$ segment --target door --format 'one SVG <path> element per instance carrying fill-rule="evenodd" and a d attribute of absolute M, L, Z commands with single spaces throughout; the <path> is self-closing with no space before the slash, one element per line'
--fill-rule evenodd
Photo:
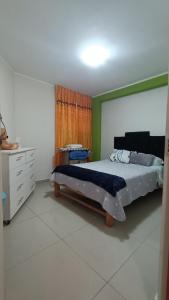
<path fill-rule="evenodd" d="M 2 205 L 1 196 L 0 199 L 0 300 L 3 300 L 4 298 L 4 281 L 3 266 L 3 262 L 4 264 L 3 259 L 3 222 L 2 209 Z M 0 155 L 0 194 L 2 191 L 2 178 L 1 173 L 2 169 L 1 160 L 1 153 Z"/>
<path fill-rule="evenodd" d="M 169 259 L 168 261 L 168 270 L 167 274 L 168 272 L 167 277 L 167 288 L 166 295 L 166 299 L 169 299 Z"/>
<path fill-rule="evenodd" d="M 160 287 L 160 295 L 159 299 L 162 300 L 169 300 L 169 92 L 168 95 L 167 114 L 166 131 L 166 135 L 165 156 L 164 178 L 164 180 L 163 199 L 162 224 L 162 234 L 161 253 L 161 275 L 160 282 L 161 280 Z"/>

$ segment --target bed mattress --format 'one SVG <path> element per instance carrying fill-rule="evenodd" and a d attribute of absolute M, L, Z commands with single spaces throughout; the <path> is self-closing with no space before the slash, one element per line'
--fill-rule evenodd
<path fill-rule="evenodd" d="M 130 204 L 136 199 L 149 193 L 162 186 L 163 176 L 163 166 L 149 166 L 149 167 L 140 165 L 119 163 L 120 162 L 113 162 L 109 160 L 104 160 L 100 161 L 92 162 L 88 163 L 78 164 L 78 167 L 89 169 L 105 173 L 122 177 L 126 182 L 126 186 L 118 192 L 115 197 L 111 195 L 103 189 L 90 182 L 83 181 L 60 173 L 54 173 L 53 176 L 54 176 L 53 180 L 60 184 L 64 184 L 76 191 L 82 192 L 85 196 L 90 198 L 101 204 L 104 209 L 118 221 L 125 221 L 126 217 L 124 207 Z"/>

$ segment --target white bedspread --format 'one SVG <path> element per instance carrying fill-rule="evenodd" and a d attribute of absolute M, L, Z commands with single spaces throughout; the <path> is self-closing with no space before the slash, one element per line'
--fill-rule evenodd
<path fill-rule="evenodd" d="M 116 219 L 119 221 L 125 221 L 126 219 L 124 208 L 127 204 L 128 205 L 141 196 L 145 196 L 147 193 L 151 192 L 156 189 L 162 185 L 163 173 L 163 166 L 152 166 L 148 167 L 139 165 L 131 164 L 126 164 L 117 162 L 113 162 L 109 160 L 102 160 L 102 161 L 80 164 L 77 165 L 78 167 L 85 168 L 123 177 L 125 179 L 127 186 L 118 192 L 115 198 L 107 192 L 101 188 L 97 186 L 92 183 L 80 180 L 58 173 L 54 174 L 55 178 L 53 179 L 57 182 L 61 184 L 65 184 L 69 187 L 73 189 L 81 192 L 90 198 L 100 203 L 104 209 Z"/>

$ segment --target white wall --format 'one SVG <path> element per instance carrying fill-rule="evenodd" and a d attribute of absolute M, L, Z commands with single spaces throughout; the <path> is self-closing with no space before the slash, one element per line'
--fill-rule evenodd
<path fill-rule="evenodd" d="M 10 141 L 15 139 L 15 132 L 14 113 L 14 72 L 10 66 L 0 57 L 0 111 L 2 115 L 4 123 L 5 123 L 9 137 Z"/>
<path fill-rule="evenodd" d="M 32 146 L 36 147 L 37 151 L 37 180 L 43 180 L 49 178 L 52 168 L 52 157 L 54 153 L 54 116 L 55 112 L 54 99 L 54 88 L 52 85 L 17 74 L 15 74 L 15 110 L 16 132 L 16 136 L 21 138 L 21 146 Z"/>
<path fill-rule="evenodd" d="M 113 147 L 114 136 L 123 136 L 126 131 L 143 131 L 147 130 L 150 131 L 151 135 L 164 135 L 165 133 L 166 118 L 167 96 L 168 90 L 167 86 L 165 87 L 159 88 L 125 97 L 110 101 L 104 102 L 102 105 L 102 114 L 101 153 L 102 158 L 106 158 L 112 151 Z"/>
<path fill-rule="evenodd" d="M 54 153 L 54 120 L 55 116 L 54 97 L 54 87 L 44 82 L 32 79 L 28 77 L 16 74 L 12 68 L 0 56 L 0 111 L 3 117 L 4 122 L 6 126 L 10 141 L 15 141 L 16 137 L 21 137 L 21 146 L 33 146 L 37 148 L 37 180 L 49 179 L 52 167 L 52 157 Z"/>

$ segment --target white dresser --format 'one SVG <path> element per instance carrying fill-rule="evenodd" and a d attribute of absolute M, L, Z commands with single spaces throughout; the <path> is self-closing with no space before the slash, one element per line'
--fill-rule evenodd
<path fill-rule="evenodd" d="M 13 217 L 35 188 L 35 148 L 22 148 L 18 150 L 5 150 L 1 151 L 2 155 L 2 179 L 3 191 L 7 193 L 7 200 L 4 206 L 3 213 L 5 223 L 8 224 Z"/>

